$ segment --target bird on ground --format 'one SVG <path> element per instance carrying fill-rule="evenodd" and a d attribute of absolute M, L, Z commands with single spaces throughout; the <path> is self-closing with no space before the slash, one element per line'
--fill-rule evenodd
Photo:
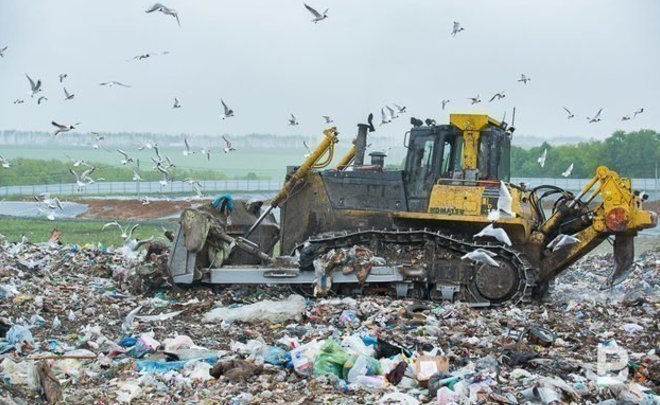
<path fill-rule="evenodd" d="M 65 101 L 70 100 L 72 100 L 75 96 L 75 94 L 70 94 L 65 87 L 64 87 Z"/>
<path fill-rule="evenodd" d="M 189 144 L 187 138 L 184 138 L 184 140 L 185 150 L 181 153 L 185 156 L 188 156 L 194 154 L 195 152 L 191 149 Z"/>
<path fill-rule="evenodd" d="M 228 153 L 236 150 L 232 145 L 231 141 L 225 136 L 223 135 L 222 137 L 225 142 L 224 153 Z"/>
<path fill-rule="evenodd" d="M 68 132 L 77 128 L 75 127 L 80 124 L 78 123 L 77 123 L 73 125 L 66 126 L 66 125 L 59 124 L 52 120 L 51 124 L 56 127 L 56 129 L 54 133 L 54 137 L 62 133 Z"/>
<path fill-rule="evenodd" d="M 335 122 L 330 118 L 332 117 L 328 116 L 325 115 L 321 117 L 324 118 L 325 122 L 325 124 L 329 124 Z"/>
<path fill-rule="evenodd" d="M 503 181 L 500 181 L 500 185 L 499 190 L 496 210 L 491 210 L 488 216 L 488 221 L 496 221 L 500 219 L 502 214 L 504 214 L 510 217 L 514 217 L 517 215 L 513 212 L 512 207 L 513 199 L 506 185 Z"/>
<path fill-rule="evenodd" d="M 31 77 L 26 74 L 25 76 L 26 76 L 29 81 L 31 90 L 31 97 L 33 97 L 42 90 L 41 87 L 42 83 L 41 80 L 37 80 L 36 84 Z"/>
<path fill-rule="evenodd" d="M 568 108 L 564 107 L 562 108 L 566 111 L 567 115 L 567 119 L 571 119 L 575 117 L 575 116 Z"/>
<path fill-rule="evenodd" d="M 146 195 L 144 198 L 143 196 L 140 200 L 143 206 L 144 205 L 148 205 L 152 202 L 150 200 Z"/>
<path fill-rule="evenodd" d="M 44 96 L 40 96 L 37 101 L 37 104 L 40 105 L 42 101 L 47 101 L 48 99 L 48 98 Z"/>
<path fill-rule="evenodd" d="M 175 97 L 174 99 L 174 103 L 172 107 L 174 109 L 178 109 L 182 107 L 178 99 L 178 98 Z"/>
<path fill-rule="evenodd" d="M 531 78 L 524 74 L 521 74 L 521 76 L 519 80 L 518 78 L 518 82 L 521 82 L 526 85 L 530 80 L 531 82 Z"/>
<path fill-rule="evenodd" d="M 454 21 L 453 23 L 452 34 L 451 32 L 452 37 L 455 37 L 459 32 L 464 31 L 464 30 L 463 26 L 462 28 L 459 22 Z"/>
<path fill-rule="evenodd" d="M 496 93 L 494 94 L 489 101 L 490 102 L 494 101 L 495 99 L 500 100 L 506 97 L 505 93 L 506 92 L 502 91 L 498 93 Z"/>
<path fill-rule="evenodd" d="M 66 79 L 68 76 L 68 74 L 64 73 L 63 74 L 59 74 L 58 77 L 60 83 L 63 83 L 64 79 Z"/>
<path fill-rule="evenodd" d="M 4 57 L 4 53 L 8 48 L 8 46 L 4 46 L 6 47 L 0 48 L 0 57 Z"/>
<path fill-rule="evenodd" d="M 500 264 L 492 258 L 497 255 L 484 249 L 476 249 L 476 250 L 468 253 L 461 257 L 461 260 L 472 260 L 472 261 L 488 265 L 495 267 L 500 267 Z"/>
<path fill-rule="evenodd" d="M 603 108 L 600 108 L 596 115 L 592 118 L 591 117 L 587 117 L 588 122 L 591 123 L 596 123 L 601 121 L 601 119 L 600 117 L 603 110 Z"/>
<path fill-rule="evenodd" d="M 14 100 L 13 104 L 23 104 L 25 101 L 22 99 L 18 99 Z"/>
<path fill-rule="evenodd" d="M 127 88 L 129 88 L 132 86 L 116 81 L 110 81 L 106 82 L 103 82 L 99 83 L 99 85 L 109 87 L 119 86 Z"/>
<path fill-rule="evenodd" d="M 380 126 L 387 124 L 392 122 L 392 118 L 386 113 L 384 108 L 381 108 L 381 121 Z"/>
<path fill-rule="evenodd" d="M 311 13 L 314 17 L 312 21 L 315 23 L 317 23 L 329 17 L 327 15 L 329 9 L 326 9 L 322 14 L 320 13 L 316 10 L 308 5 L 304 3 L 305 8 Z"/>
<path fill-rule="evenodd" d="M 77 172 L 70 168 L 69 171 L 71 174 L 75 176 L 78 189 L 79 192 L 86 187 L 86 185 L 93 181 L 90 176 L 95 170 L 95 166 L 91 166 L 90 168 L 84 171 L 79 175 Z"/>
<path fill-rule="evenodd" d="M 103 225 L 102 230 L 105 230 L 110 227 L 116 227 L 119 229 L 120 233 L 120 237 L 126 240 L 127 239 L 131 238 L 134 232 L 139 226 L 139 224 L 134 224 L 131 228 L 127 224 L 125 227 L 120 224 L 116 221 L 112 221 L 114 222 L 110 222 Z"/>
<path fill-rule="evenodd" d="M 153 6 L 145 11 L 147 13 L 151 13 L 156 11 L 160 12 L 165 15 L 171 16 L 175 18 L 179 26 L 181 25 L 180 22 L 179 18 L 178 13 L 176 10 L 169 8 L 160 3 L 155 3 Z"/>
<path fill-rule="evenodd" d="M 547 153 L 547 147 L 542 153 L 537 160 L 542 169 L 544 166 L 546 161 Z"/>
<path fill-rule="evenodd" d="M 407 112 L 407 107 L 405 106 L 400 106 L 396 104 L 393 103 L 394 107 L 397 109 L 397 113 L 399 114 L 403 114 Z"/>
<path fill-rule="evenodd" d="M 628 115 L 624 115 L 621 119 L 621 121 L 626 121 L 631 120 L 631 117 Z"/>
<path fill-rule="evenodd" d="M 387 109 L 392 120 L 397 118 L 399 117 L 395 111 L 390 106 L 386 105 L 385 108 Z"/>
<path fill-rule="evenodd" d="M 443 99 L 441 102 L 442 108 L 442 110 L 445 110 L 446 105 L 452 100 L 447 99 Z"/>
<path fill-rule="evenodd" d="M 288 121 L 290 123 L 287 125 L 291 126 L 295 126 L 299 125 L 299 123 L 294 114 L 292 113 L 289 115 L 291 116 Z"/>
<path fill-rule="evenodd" d="M 143 180 L 139 173 L 135 170 L 133 170 L 133 174 L 132 181 L 141 181 Z"/>
<path fill-rule="evenodd" d="M 37 203 L 45 205 L 48 208 L 52 210 L 59 208 L 62 212 L 64 209 L 61 200 L 56 197 L 51 197 L 49 193 L 43 193 L 38 196 L 33 196 L 33 197 Z"/>
<path fill-rule="evenodd" d="M 1 155 L 0 156 L 0 166 L 1 166 L 6 169 L 7 169 L 11 168 L 12 164 Z"/>
<path fill-rule="evenodd" d="M 38 206 L 37 205 L 37 209 L 40 213 L 45 214 L 47 219 L 51 221 L 54 221 L 55 219 L 55 214 L 54 210 L 45 211 L 45 210 Z"/>
<path fill-rule="evenodd" d="M 225 120 L 223 119 L 229 118 L 234 116 L 234 111 L 228 107 L 226 103 L 221 98 L 222 107 L 223 105 L 224 113 L 222 119 Z"/>
<path fill-rule="evenodd" d="M 570 176 L 571 175 L 574 168 L 574 163 L 571 163 L 567 169 L 563 172 L 560 174 L 565 178 Z"/>
<path fill-rule="evenodd" d="M 428 118 L 423 122 L 428 126 L 433 127 L 437 125 L 437 123 L 435 119 Z"/>
<path fill-rule="evenodd" d="M 634 118 L 636 118 L 636 116 L 643 113 L 644 112 L 644 108 L 640 108 L 640 109 L 635 111 L 633 117 Z"/>
<path fill-rule="evenodd" d="M 120 149 L 117 149 L 117 152 L 121 154 L 123 157 L 122 161 L 121 159 L 121 164 L 124 165 L 125 165 L 134 161 L 132 157 L 131 157 L 124 151 Z"/>
<path fill-rule="evenodd" d="M 473 104 L 473 105 L 481 102 L 480 95 L 475 96 L 477 97 L 471 97 L 467 99 L 471 100 L 471 104 Z"/>
<path fill-rule="evenodd" d="M 483 229 L 478 233 L 473 236 L 476 237 L 492 237 L 505 244 L 511 247 L 512 243 L 506 231 L 502 228 L 493 228 L 493 224 L 489 224 Z"/>
<path fill-rule="evenodd" d="M 567 246 L 581 242 L 579 239 L 571 235 L 559 234 L 549 244 L 548 242 L 547 248 L 552 250 L 554 252 L 566 246 Z"/>

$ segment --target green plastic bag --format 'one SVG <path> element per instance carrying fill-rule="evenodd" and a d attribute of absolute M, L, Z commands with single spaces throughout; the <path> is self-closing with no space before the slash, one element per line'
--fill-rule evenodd
<path fill-rule="evenodd" d="M 316 376 L 331 374 L 341 378 L 343 377 L 343 367 L 345 362 L 351 358 L 347 351 L 340 346 L 334 339 L 328 339 L 324 344 L 320 352 L 314 361 L 313 370 L 313 374 Z"/>

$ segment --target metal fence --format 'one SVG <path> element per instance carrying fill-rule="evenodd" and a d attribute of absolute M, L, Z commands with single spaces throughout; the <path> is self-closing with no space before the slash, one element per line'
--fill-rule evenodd
<path fill-rule="evenodd" d="M 520 183 L 524 183 L 530 187 L 541 185 L 553 185 L 575 193 L 579 192 L 592 179 L 557 178 L 512 178 L 511 182 L 516 184 Z M 658 179 L 650 178 L 637 178 L 632 180 L 632 184 L 633 190 L 637 190 L 644 191 L 649 194 L 650 198 L 654 200 L 660 198 L 660 191 Z"/>

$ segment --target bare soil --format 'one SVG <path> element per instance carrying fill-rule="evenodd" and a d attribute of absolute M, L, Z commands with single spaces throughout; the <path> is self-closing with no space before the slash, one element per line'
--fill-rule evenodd
<path fill-rule="evenodd" d="M 176 214 L 184 209 L 192 206 L 206 203 L 209 201 L 201 200 L 197 200 L 191 202 L 180 200 L 173 201 L 159 200 L 155 200 L 145 205 L 139 200 L 111 199 L 86 199 L 79 202 L 88 205 L 89 210 L 80 216 L 82 218 L 105 219 L 119 220 L 126 219 L 158 219 Z"/>

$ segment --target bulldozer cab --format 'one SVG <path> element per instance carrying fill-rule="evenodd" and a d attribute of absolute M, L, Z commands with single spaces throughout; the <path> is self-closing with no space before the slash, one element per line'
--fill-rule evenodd
<path fill-rule="evenodd" d="M 404 171 L 404 176 L 410 210 L 421 211 L 425 210 L 433 186 L 438 183 L 447 184 L 466 185 L 478 181 L 510 181 L 510 151 L 511 137 L 506 124 L 498 122 L 485 115 L 451 114 L 450 125 L 418 127 L 411 129 Z"/>

